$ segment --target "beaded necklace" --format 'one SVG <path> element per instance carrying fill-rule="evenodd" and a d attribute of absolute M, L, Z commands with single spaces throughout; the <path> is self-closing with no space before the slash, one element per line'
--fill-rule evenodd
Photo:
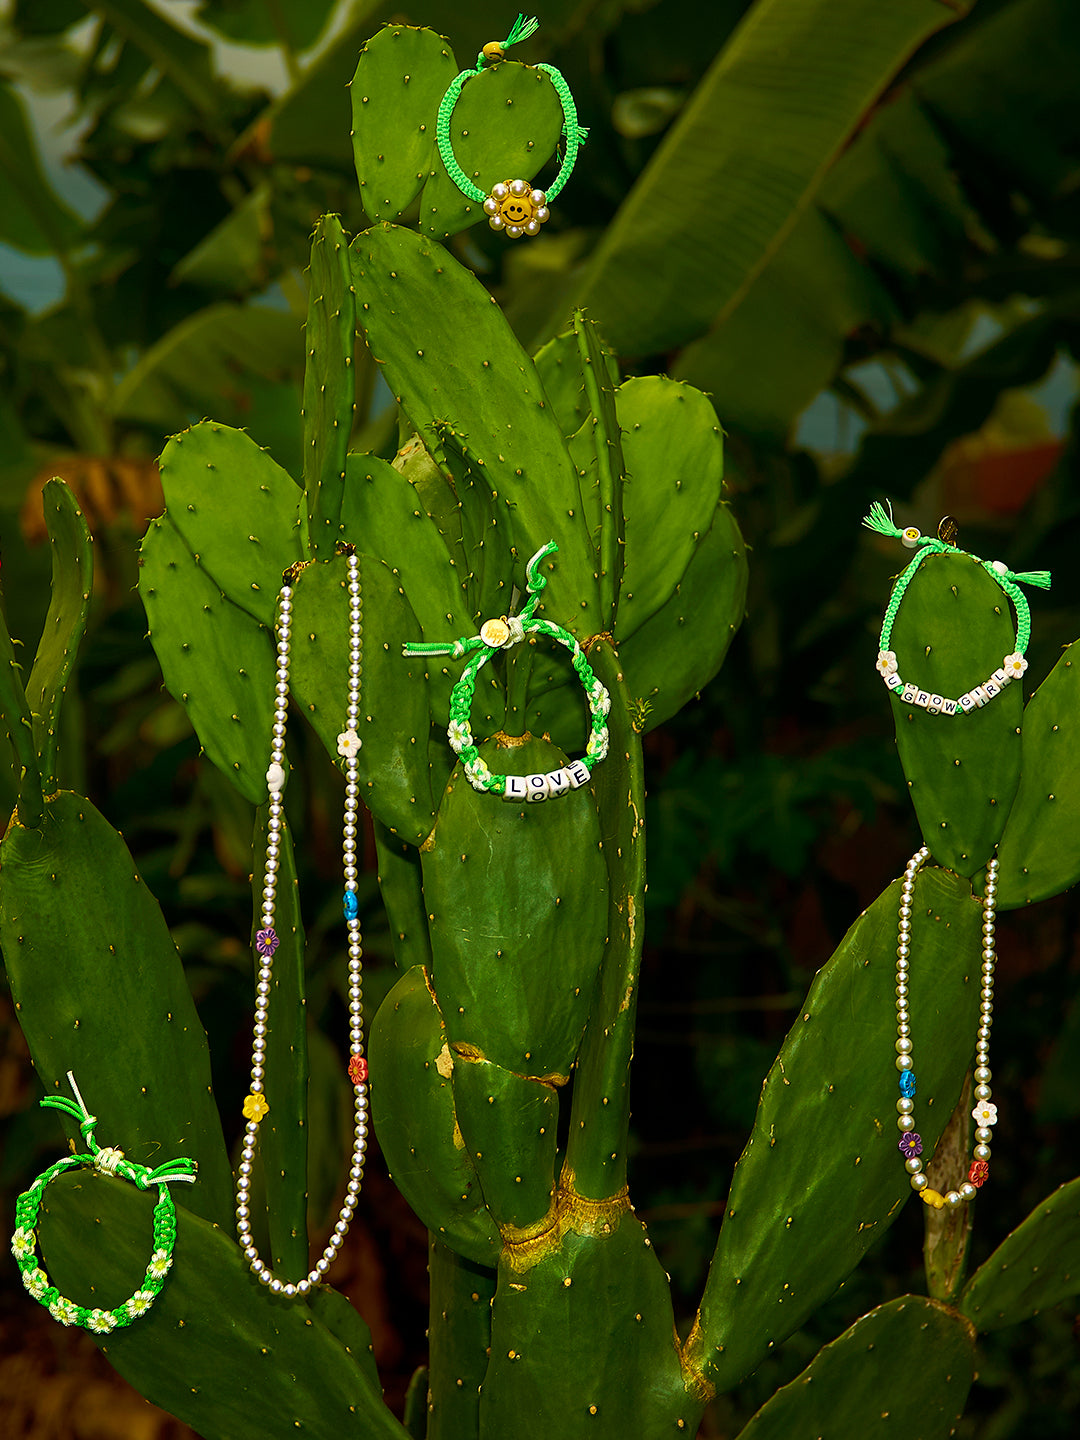
<path fill-rule="evenodd" d="M 976 1123 L 974 1150 L 967 1181 L 943 1195 L 931 1187 L 922 1165 L 923 1138 L 915 1131 L 914 1100 L 916 1089 L 909 1004 L 911 942 L 911 918 L 916 876 L 930 855 L 925 845 L 916 852 L 905 869 L 899 912 L 896 972 L 897 1054 L 895 1064 L 899 1074 L 901 1097 L 897 1102 L 897 1128 L 902 1131 L 899 1146 L 912 1187 L 933 1209 L 954 1208 L 972 1199 L 988 1178 L 992 1127 L 997 1122 L 997 1108 L 991 1101 L 990 1038 L 993 1014 L 993 992 L 995 963 L 995 910 L 998 863 L 996 856 L 987 863 L 982 926 L 982 965 L 979 1024 L 976 1037 L 974 1078 L 976 1104 L 971 1114 Z"/>
<path fill-rule="evenodd" d="M 338 736 L 338 752 L 345 762 L 345 797 L 343 827 L 344 913 L 348 935 L 350 1042 L 349 1076 L 354 1086 L 354 1142 L 345 1198 L 332 1234 L 321 1256 L 304 1280 L 283 1283 L 260 1258 L 250 1228 L 250 1189 L 258 1127 L 270 1108 L 263 1091 L 273 956 L 280 942 L 273 926 L 283 807 L 285 741 L 288 703 L 293 587 L 306 562 L 298 562 L 284 572 L 277 610 L 276 696 L 270 764 L 267 773 L 269 812 L 260 927 L 255 936 L 255 949 L 259 957 L 250 1090 L 242 1108 L 247 1122 L 236 1189 L 238 1238 L 252 1272 L 275 1294 L 304 1295 L 323 1281 L 348 1232 L 361 1187 L 368 1134 L 367 1062 L 364 1056 L 362 997 L 362 947 L 357 890 L 356 844 L 359 793 L 356 762 L 361 743 L 357 731 L 362 663 L 362 602 L 358 559 L 353 545 L 339 541 L 336 554 L 346 556 L 349 609 L 349 657 L 345 730 Z"/>

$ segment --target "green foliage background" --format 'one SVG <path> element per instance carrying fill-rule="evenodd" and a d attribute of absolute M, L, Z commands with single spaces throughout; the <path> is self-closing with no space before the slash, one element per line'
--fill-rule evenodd
<path fill-rule="evenodd" d="M 586 304 L 631 374 L 670 373 L 710 392 L 728 434 L 728 483 L 752 554 L 749 617 L 722 673 L 699 700 L 648 739 L 650 909 L 635 1075 L 635 1198 L 690 1313 L 763 1076 L 816 968 L 918 843 L 873 658 L 877 623 L 898 559 L 857 531 L 870 500 L 889 494 L 926 531 L 946 508 L 958 516 L 966 549 L 1054 572 L 1054 591 L 1035 598 L 1030 682 L 1045 676 L 1080 616 L 1075 410 L 1055 429 L 1024 391 L 1049 375 L 1070 395 L 1080 331 L 1080 109 L 1075 102 L 1080 13 L 1070 0 L 981 0 L 973 7 L 861 0 L 553 1 L 529 56 L 560 66 L 591 138 L 542 238 L 515 246 L 479 227 L 449 242 L 498 297 L 527 348 L 553 334 L 574 304 Z M 32 651 L 48 605 L 48 558 L 35 540 L 41 478 L 64 474 L 93 520 L 99 563 L 90 634 L 65 705 L 59 781 L 89 794 L 124 833 L 179 942 L 210 1044 L 223 1111 L 236 1113 L 245 1080 L 233 1063 L 247 1018 L 251 809 L 204 763 L 184 714 L 164 693 L 134 589 L 135 536 L 160 505 L 152 462 L 169 435 L 207 414 L 246 429 L 297 474 L 305 277 L 312 222 L 332 210 L 351 233 L 369 224 L 354 177 L 347 85 L 361 43 L 388 17 L 445 31 L 462 60 L 509 26 L 506 7 L 241 0 L 205 0 L 196 37 L 141 0 L 14 0 L 0 57 L 0 241 L 13 253 L 57 260 L 65 294 L 45 311 L 0 293 L 0 531 L 8 625 Z M 1002 921 L 994 1085 L 1007 1100 L 995 1155 L 994 1203 L 979 1205 L 976 1262 L 1071 1170 L 1080 1120 L 1077 901 L 1073 894 Z M 1064 1436 L 1080 1390 L 1069 1312 L 1064 1306 L 985 1342 L 963 1434 Z M 909 1206 L 882 1249 L 706 1423 L 728 1435 L 841 1328 L 880 1300 L 919 1286 L 921 1217 Z M 334 932 L 335 858 L 328 763 L 315 746 L 297 765 L 306 785 L 297 843 L 312 940 Z M 38 160 L 23 96 L 59 95 L 78 126 L 77 159 L 103 189 L 103 206 L 89 222 L 62 200 Z M 423 1349 L 418 1236 L 376 1178 L 368 1227 L 405 1257 L 391 1305 L 402 1379 Z M 27 1068 L 2 1093 L 6 1139 L 0 1189 L 13 1195 L 54 1140 L 51 1123 L 31 1110 Z M 394 406 L 371 361 L 358 353 L 356 445 L 392 458 L 399 440 Z M 312 1104 L 327 1208 L 339 1168 L 333 1120 L 342 1100 L 328 1055 L 313 1053 Z M 282 92 L 221 77 L 220 38 L 282 56 Z M 389 939 L 369 867 L 365 919 L 371 1008 L 391 984 Z M 309 1007 L 334 1037 L 342 1001 L 326 950 L 309 982 Z"/>

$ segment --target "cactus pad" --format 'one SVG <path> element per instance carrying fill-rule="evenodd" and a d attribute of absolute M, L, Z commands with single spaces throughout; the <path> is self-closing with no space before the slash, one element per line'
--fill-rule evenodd
<path fill-rule="evenodd" d="M 436 121 L 440 101 L 458 68 L 447 42 L 433 31 L 393 23 L 385 26 L 363 46 L 351 85 L 352 145 L 361 200 L 371 221 L 395 220 L 409 207 L 424 186 L 437 160 Z"/>
<path fill-rule="evenodd" d="M 395 1184 L 432 1233 L 457 1253 L 475 1262 L 494 1266 L 501 1248 L 498 1231 L 486 1210 L 474 1164 L 467 1153 L 456 1117 L 452 1079 L 454 1064 L 440 1012 L 422 966 L 415 966 L 399 979 L 378 1010 L 371 1028 L 369 1047 L 372 1114 L 381 1149 Z"/>

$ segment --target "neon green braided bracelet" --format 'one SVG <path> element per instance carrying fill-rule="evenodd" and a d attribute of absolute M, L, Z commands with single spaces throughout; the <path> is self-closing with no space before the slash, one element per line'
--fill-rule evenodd
<path fill-rule="evenodd" d="M 989 677 L 955 699 L 927 691 L 900 678 L 896 654 L 891 648 L 892 627 L 908 586 L 928 556 L 940 554 L 968 555 L 945 536 L 955 533 L 955 522 L 946 517 L 940 524 L 938 538 L 922 535 L 915 526 L 901 530 L 894 523 L 890 507 L 888 511 L 877 501 L 861 524 L 876 533 L 901 540 L 905 547 L 919 551 L 896 581 L 882 623 L 876 667 L 886 685 L 903 704 L 913 704 L 934 715 L 959 716 L 983 708 L 1009 684 L 1021 678 L 1028 667 L 1025 653 L 1030 637 L 1030 614 L 1027 601 L 1019 587 L 1021 583 L 1048 589 L 1051 583 L 1050 572 L 1043 571 L 1014 573 L 1001 561 L 986 561 L 975 555 L 969 556 L 985 570 L 1012 602 L 1017 616 L 1016 648 Z"/>
<path fill-rule="evenodd" d="M 99 1146 L 93 1134 L 97 1121 L 88 1111 L 70 1071 L 67 1076 L 76 1100 L 52 1095 L 41 1100 L 42 1107 L 62 1110 L 78 1120 L 90 1153 L 66 1156 L 39 1175 L 30 1188 L 19 1196 L 16 1203 L 16 1227 L 10 1244 L 26 1289 L 61 1325 L 82 1327 L 100 1336 L 130 1324 L 149 1311 L 171 1268 L 176 1235 L 175 1205 L 167 1187 L 171 1182 L 195 1182 L 196 1161 L 184 1157 L 152 1169 L 127 1161 L 119 1149 Z M 129 1299 L 111 1310 L 83 1307 L 61 1296 L 37 1261 L 35 1228 L 44 1191 L 48 1184 L 65 1170 L 88 1165 L 102 1173 L 119 1176 L 145 1190 L 158 1185 L 158 1199 L 153 1212 L 153 1252 L 141 1284 Z"/>
<path fill-rule="evenodd" d="M 520 13 L 506 39 L 487 43 L 478 55 L 475 68 L 461 72 L 451 83 L 444 95 L 438 111 L 436 133 L 440 156 L 449 177 L 467 198 L 483 206 L 491 228 L 515 239 L 524 235 L 535 236 L 549 217 L 548 203 L 557 197 L 572 173 L 580 147 L 589 132 L 578 124 L 576 106 L 566 80 L 555 67 L 542 63 L 534 67 L 547 74 L 559 98 L 563 113 L 564 156 L 558 174 L 547 191 L 533 188 L 528 181 L 518 178 L 497 183 L 487 195 L 465 175 L 454 154 L 450 133 L 451 120 L 462 90 L 469 80 L 483 71 L 486 64 L 503 59 L 508 48 L 533 34 L 539 28 L 536 18 L 526 20 Z"/>
<path fill-rule="evenodd" d="M 448 739 L 464 765 L 466 776 L 476 791 L 501 795 L 506 802 L 542 802 L 586 785 L 594 767 L 605 758 L 609 745 L 607 717 L 610 710 L 610 694 L 593 672 L 577 639 L 562 627 L 533 615 L 546 580 L 539 572 L 539 562 L 559 548 L 553 540 L 531 557 L 527 567 L 527 587 L 530 598 L 520 615 L 486 620 L 477 635 L 448 643 L 408 643 L 402 648 L 405 656 L 450 655 L 456 659 L 473 652 L 450 697 Z M 477 674 L 498 650 L 511 648 L 530 634 L 540 634 L 555 640 L 570 652 L 572 664 L 584 688 L 590 712 L 591 727 L 584 757 L 552 772 L 522 776 L 494 774 L 480 756 L 473 739 L 469 722 Z"/>

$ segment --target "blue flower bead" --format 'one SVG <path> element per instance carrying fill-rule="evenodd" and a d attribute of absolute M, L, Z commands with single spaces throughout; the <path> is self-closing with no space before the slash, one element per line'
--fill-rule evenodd
<path fill-rule="evenodd" d="M 905 1098 L 913 1098 L 916 1092 L 916 1079 L 913 1071 L 906 1071 L 901 1073 L 899 1080 L 899 1085 L 901 1093 Z"/>
<path fill-rule="evenodd" d="M 343 912 L 346 920 L 351 920 L 357 918 L 358 914 L 358 899 L 355 892 L 346 890 L 344 894 L 343 903 Z"/>

